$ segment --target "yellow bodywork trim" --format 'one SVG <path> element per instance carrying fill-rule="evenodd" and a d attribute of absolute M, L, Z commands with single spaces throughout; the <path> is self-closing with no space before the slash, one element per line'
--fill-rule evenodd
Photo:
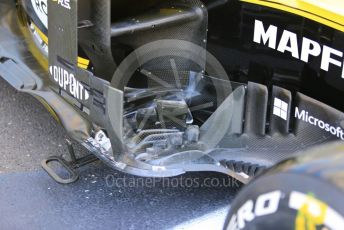
<path fill-rule="evenodd" d="M 79 56 L 77 60 L 78 64 L 78 68 L 79 67 L 83 69 L 87 69 L 90 63 L 90 60 L 80 57 Z M 48 45 L 48 38 L 37 26 L 33 24 L 35 30 L 44 43 Z"/>
<path fill-rule="evenodd" d="M 78 57 L 78 64 L 84 66 L 88 67 L 88 66 L 90 62 L 89 60 L 84 58 Z"/>
<path fill-rule="evenodd" d="M 251 3 L 263 6 L 265 6 L 284 11 L 298 15 L 307 18 L 338 30 L 344 32 L 344 0 L 268 0 L 240 0 L 243 2 Z"/>
<path fill-rule="evenodd" d="M 86 64 L 82 64 L 81 62 L 83 61 L 80 59 L 84 59 L 80 57 L 79 56 L 77 62 L 78 60 L 78 67 L 82 68 L 83 69 L 87 69 L 89 64 L 89 59 L 88 61 L 87 59 L 88 63 Z M 84 60 L 86 60 L 85 58 Z"/>
<path fill-rule="evenodd" d="M 41 56 L 42 56 L 39 52 L 38 48 L 35 46 L 33 42 L 28 43 L 28 45 L 30 51 L 35 58 L 38 62 L 41 67 L 47 70 L 48 70 L 48 63 L 47 59 L 42 59 Z M 42 98 L 36 95 L 33 95 L 47 110 L 53 117 L 58 123 L 61 123 L 59 117 L 49 104 Z M 20 29 L 22 33 L 23 33 L 25 37 L 29 37 L 31 35 L 27 32 L 29 31 L 23 28 L 26 28 L 21 26 Z"/>
<path fill-rule="evenodd" d="M 34 96 L 45 108 L 52 116 L 57 122 L 61 124 L 61 122 L 58 115 L 56 113 L 50 105 L 42 98 L 38 96 L 35 96 L 34 94 Z"/>
<path fill-rule="evenodd" d="M 42 39 L 45 44 L 48 44 L 48 39 L 46 35 L 34 24 L 33 25 L 33 26 L 35 30 L 38 34 L 41 39 Z"/>

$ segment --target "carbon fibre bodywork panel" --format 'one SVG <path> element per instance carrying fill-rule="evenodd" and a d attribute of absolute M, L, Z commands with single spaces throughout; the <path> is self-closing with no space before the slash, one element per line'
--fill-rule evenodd
<path fill-rule="evenodd" d="M 42 100 L 54 117 L 59 119 L 60 123 L 64 126 L 69 134 L 74 138 L 80 141 L 90 135 L 91 125 L 78 111 L 74 109 L 72 105 L 63 99 L 51 89 L 55 87 L 52 86 L 47 77 L 47 63 L 37 61 L 35 57 L 40 51 L 36 48 L 32 39 L 28 31 L 20 23 L 16 6 L 12 1 L 2 1 L 0 9 L 1 13 L 0 25 L 0 58 L 1 60 L 0 75 L 8 81 L 13 87 L 22 92 L 28 93 Z"/>
<path fill-rule="evenodd" d="M 221 65 L 209 65 L 208 60 L 213 60 L 211 56 L 203 52 L 206 45 L 207 24 L 208 20 L 206 11 L 199 1 L 190 1 L 192 8 L 181 12 L 176 23 L 170 28 L 150 27 L 162 18 L 151 20 L 144 14 L 140 15 L 140 19 L 145 19 L 144 23 L 135 22 L 114 23 L 111 28 L 108 1 L 90 1 L 98 7 L 94 12 L 93 18 L 103 12 L 104 16 L 97 19 L 86 28 L 81 28 L 78 16 L 77 0 L 72 0 L 69 5 L 61 5 L 54 1 L 49 1 L 49 63 L 43 61 L 26 27 L 25 20 L 20 24 L 17 15 L 17 6 L 9 0 L 1 3 L 0 50 L 0 75 L 19 91 L 28 93 L 40 98 L 68 131 L 69 135 L 114 169 L 137 175 L 162 177 L 178 175 L 188 171 L 216 171 L 228 174 L 244 182 L 248 182 L 250 178 L 261 170 L 289 157 L 293 153 L 314 145 L 338 139 L 344 139 L 344 132 L 342 128 L 343 113 L 300 93 L 293 93 L 285 88 L 272 85 L 270 89 L 265 85 L 251 82 L 240 84 L 206 75 L 202 71 L 206 70 L 220 76 L 225 72 Z M 176 105 L 185 110 L 178 118 L 185 119 L 180 126 L 180 131 L 175 128 L 143 131 L 138 128 L 132 129 L 130 122 L 136 122 L 141 119 L 124 119 L 126 115 L 136 108 L 135 100 L 145 100 L 150 97 L 154 98 L 151 102 L 137 106 L 145 116 L 149 108 L 158 115 L 153 117 L 153 128 L 157 124 L 165 124 L 159 115 L 166 113 L 173 114 L 174 107 L 170 110 L 163 111 L 164 106 Z M 147 85 L 152 91 L 136 94 L 128 87 L 130 66 L 133 73 L 140 69 L 149 75 L 163 73 L 158 82 L 165 82 L 169 86 L 179 72 L 165 70 L 170 64 L 181 68 L 187 78 L 182 78 L 178 83 L 188 85 L 185 95 L 194 97 L 179 100 L 181 90 L 157 89 L 159 98 L 151 97 L 157 88 L 156 82 L 148 77 Z M 125 68 L 119 66 L 111 82 L 107 80 L 115 68 L 110 48 L 112 38 L 116 42 L 125 40 L 125 45 L 131 45 L 135 50 L 134 64 L 123 63 Z M 196 98 L 211 104 L 212 110 L 202 112 L 208 115 L 200 126 L 194 125 L 188 117 L 191 113 L 185 103 Z M 77 59 L 81 47 L 92 60 L 97 59 L 100 64 L 93 63 L 100 68 L 93 71 L 78 68 Z M 167 45 L 149 50 L 142 49 L 141 45 L 155 39 L 169 38 L 170 37 L 191 40 L 187 42 L 179 40 L 171 45 L 168 39 L 163 40 Z M 96 141 L 96 135 L 100 130 L 105 132 L 111 144 L 111 148 L 105 149 Z M 127 133 L 138 131 L 137 142 L 125 140 Z M 124 24 L 133 29 L 132 34 L 122 29 Z M 185 55 L 181 58 L 170 59 L 175 53 Z M 187 24 L 178 25 L 186 18 L 191 19 Z M 166 18 L 166 24 L 160 23 L 158 27 L 171 24 Z M 180 45 L 178 52 L 172 49 Z M 169 13 L 167 19 L 174 18 Z M 121 72 L 123 78 L 117 79 Z M 192 59 L 186 61 L 183 57 Z"/>

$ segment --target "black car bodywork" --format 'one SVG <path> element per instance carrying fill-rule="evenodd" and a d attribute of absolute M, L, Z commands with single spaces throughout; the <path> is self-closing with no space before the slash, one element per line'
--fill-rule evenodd
<path fill-rule="evenodd" d="M 340 99 L 343 95 L 342 63 L 343 31 L 300 15 L 244 1 L 166 1 L 150 0 L 144 1 L 72 0 L 68 1 L 2 1 L 0 6 L 0 75 L 18 90 L 32 95 L 42 102 L 67 131 L 70 137 L 81 144 L 113 168 L 136 175 L 162 177 L 178 175 L 188 171 L 218 171 L 234 177 L 245 183 L 262 170 L 288 158 L 291 154 L 309 147 L 333 140 L 344 139 L 342 104 Z M 42 11 L 49 19 L 46 25 L 38 16 L 35 7 Z"/>

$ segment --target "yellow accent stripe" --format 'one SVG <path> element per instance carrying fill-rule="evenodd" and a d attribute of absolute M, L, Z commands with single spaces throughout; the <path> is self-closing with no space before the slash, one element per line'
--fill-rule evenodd
<path fill-rule="evenodd" d="M 90 60 L 80 57 L 79 56 L 77 60 L 78 64 L 78 68 L 79 67 L 83 69 L 88 69 L 89 63 L 90 65 Z M 42 41 L 48 45 L 48 38 L 34 23 L 33 25 L 35 30 L 38 34 L 39 36 L 42 40 Z"/>
<path fill-rule="evenodd" d="M 42 58 L 42 54 L 41 53 L 37 47 L 38 46 L 34 45 L 34 42 L 28 42 L 28 48 L 34 57 L 38 62 L 40 66 L 44 69 L 48 71 L 48 61 L 46 58 Z M 20 30 L 23 34 L 25 38 L 30 39 L 32 39 L 32 35 L 30 31 L 25 28 L 27 27 L 19 26 Z"/>
<path fill-rule="evenodd" d="M 78 57 L 78 63 L 84 65 L 88 66 L 90 62 L 89 60 L 84 58 Z"/>
<path fill-rule="evenodd" d="M 48 44 L 48 39 L 46 35 L 34 24 L 33 25 L 35 30 L 38 34 L 41 39 L 42 39 L 44 43 Z"/>
<path fill-rule="evenodd" d="M 78 67 L 82 68 L 83 69 L 87 69 L 88 67 L 89 66 L 78 63 Z"/>
<path fill-rule="evenodd" d="M 34 95 L 34 96 L 45 108 L 52 116 L 57 122 L 61 124 L 61 122 L 58 115 L 56 113 L 50 105 L 42 98 L 38 96 Z"/>
<path fill-rule="evenodd" d="M 82 68 L 83 69 L 87 69 L 88 68 L 88 64 L 84 64 L 80 63 L 80 57 L 78 57 L 78 67 Z M 89 64 L 89 59 L 88 62 Z"/>
<path fill-rule="evenodd" d="M 334 2 L 329 0 L 320 0 L 316 1 L 308 0 L 268 0 L 270 1 L 262 0 L 240 0 L 243 2 L 251 3 L 263 6 L 265 6 L 284 11 L 298 15 L 307 18 L 338 30 L 344 32 L 344 14 L 340 13 L 342 12 L 344 3 L 340 2 L 343 0 L 338 0 L 338 4 L 342 4 L 341 9 L 335 10 L 333 4 L 331 6 L 329 2 Z"/>

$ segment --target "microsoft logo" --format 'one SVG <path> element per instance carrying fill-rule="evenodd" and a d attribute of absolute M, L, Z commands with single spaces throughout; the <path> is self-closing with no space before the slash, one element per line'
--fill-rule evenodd
<path fill-rule="evenodd" d="M 275 97 L 274 102 L 273 114 L 285 120 L 287 120 L 288 114 L 288 103 L 285 102 L 278 98 L 276 98 Z"/>

